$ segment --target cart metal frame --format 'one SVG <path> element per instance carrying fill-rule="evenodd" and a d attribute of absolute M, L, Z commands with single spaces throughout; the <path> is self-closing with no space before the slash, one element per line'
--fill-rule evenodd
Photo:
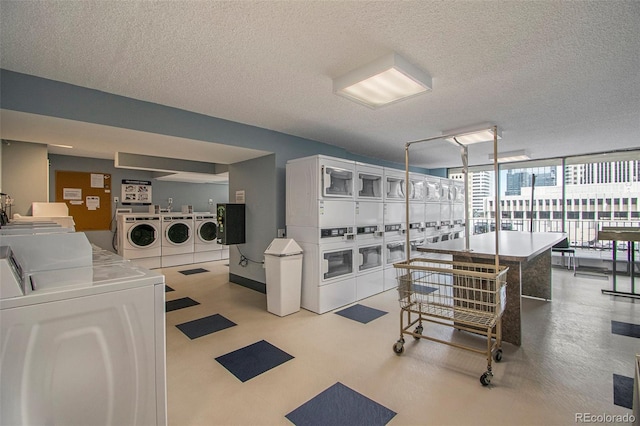
<path fill-rule="evenodd" d="M 503 266 L 497 268 L 493 265 L 423 258 L 416 258 L 394 264 L 397 274 L 400 308 L 400 338 L 393 346 L 394 352 L 399 355 L 404 352 L 405 335 L 410 335 L 416 340 L 425 339 L 486 355 L 488 370 L 481 375 L 480 382 L 485 386 L 490 384 L 492 376 L 492 359 L 498 362 L 502 359 L 501 317 L 504 310 L 506 298 L 506 279 L 508 268 Z M 430 322 L 486 336 L 487 343 L 484 349 L 443 340 L 423 334 L 424 329 L 423 322 Z"/>
<path fill-rule="evenodd" d="M 501 214 L 499 201 L 500 187 L 500 179 L 495 179 L 494 207 L 495 229 L 495 258 L 493 270 L 490 265 L 434 260 L 436 259 L 411 259 L 409 224 L 410 215 L 409 200 L 410 189 L 409 170 L 409 150 L 412 145 L 443 139 L 453 141 L 453 145 L 459 148 L 463 167 L 465 194 L 465 251 L 470 253 L 470 238 L 468 159 L 468 142 L 462 143 L 462 138 L 480 131 L 489 130 L 493 137 L 473 142 L 487 142 L 492 139 L 493 145 L 493 165 L 495 176 L 499 176 L 498 155 L 498 127 L 494 125 L 484 125 L 462 130 L 405 143 L 405 179 L 406 261 L 394 264 L 397 271 L 399 292 L 405 291 L 406 295 L 400 294 L 400 339 L 393 346 L 394 352 L 399 355 L 404 351 L 404 334 L 409 334 L 418 339 L 423 338 L 487 354 L 487 371 L 479 378 L 483 386 L 490 384 L 492 376 L 491 359 L 492 351 L 497 362 L 502 359 L 501 340 L 501 316 L 504 309 L 504 301 L 506 294 L 506 275 L 508 268 L 499 266 L 499 238 Z M 484 280 L 488 283 L 493 282 L 496 291 L 500 290 L 501 302 L 498 312 L 488 316 L 488 321 L 479 321 L 483 309 L 474 309 L 470 316 L 465 316 L 462 308 L 483 301 L 461 298 L 452 296 L 450 304 L 442 306 L 430 301 L 427 294 L 423 300 L 419 300 L 419 293 L 414 290 L 429 278 L 439 278 L 449 275 L 453 278 L 449 287 L 455 288 L 454 282 L 463 283 L 469 280 Z M 423 328 L 422 321 L 436 322 L 487 336 L 487 351 L 481 350 L 421 335 Z M 488 296 L 492 292 L 482 291 L 474 296 L 481 295 Z M 404 326 L 403 313 L 406 313 L 408 326 Z M 411 314 L 418 314 L 418 320 L 411 321 Z M 465 292 L 464 285 L 460 285 L 457 292 Z M 418 323 L 414 333 L 408 329 Z M 476 306 L 486 306 L 485 316 L 491 304 Z M 494 302 L 498 293 L 493 294 Z M 495 337 L 495 345 L 491 342 Z M 407 301 L 403 307 L 403 300 Z M 448 316 L 441 313 L 448 312 Z"/>

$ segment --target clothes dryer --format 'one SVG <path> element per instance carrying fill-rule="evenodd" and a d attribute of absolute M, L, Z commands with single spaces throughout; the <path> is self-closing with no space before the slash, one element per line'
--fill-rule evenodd
<path fill-rule="evenodd" d="M 70 239 L 55 251 L 47 253 L 39 248 L 44 238 L 61 235 L 50 234 L 8 238 L 2 241 L 17 252 L 8 259 L 2 258 L 3 271 L 6 262 L 10 264 L 11 277 L 3 273 L 3 290 L 0 296 L 0 348 L 9 349 L 0 351 L 0 424 L 166 424 L 165 333 L 164 308 L 164 276 L 128 262 L 46 270 L 47 265 L 73 264 L 78 251 L 84 251 L 82 258 L 92 258 L 89 243 Z M 33 246 L 24 243 L 24 238 L 32 239 Z M 20 263 L 20 259 L 28 259 L 30 265 Z M 28 270 L 32 273 L 21 275 L 18 271 Z"/>
<path fill-rule="evenodd" d="M 356 293 L 354 259 L 354 247 L 352 242 L 348 241 L 317 244 L 302 242 L 298 242 L 304 253 L 303 257 L 301 307 L 316 313 L 321 314 L 351 303 L 356 302 Z"/>
<path fill-rule="evenodd" d="M 195 221 L 194 263 L 198 263 L 219 260 L 224 258 L 228 258 L 228 247 L 221 245 L 217 243 L 217 220 L 215 214 L 207 213 L 194 213 Z M 226 252 L 226 256 L 222 255 Z"/>
<path fill-rule="evenodd" d="M 149 269 L 160 268 L 161 264 L 162 245 L 161 240 L 161 220 L 160 215 L 149 214 L 145 213 L 118 214 L 117 222 L 118 236 L 117 253 L 125 259 L 129 259 L 136 264 Z"/>
<path fill-rule="evenodd" d="M 384 269 L 384 290 L 388 290 L 397 287 L 396 270 L 393 263 L 401 262 L 406 259 L 406 237 L 397 235 L 390 237 L 385 237 L 383 249 Z"/>
<path fill-rule="evenodd" d="M 162 250 L 161 267 L 169 267 L 194 263 L 194 214 L 168 213 L 162 215 Z"/>

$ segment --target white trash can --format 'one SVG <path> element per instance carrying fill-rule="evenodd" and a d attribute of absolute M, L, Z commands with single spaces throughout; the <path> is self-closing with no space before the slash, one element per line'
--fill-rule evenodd
<path fill-rule="evenodd" d="M 302 265 L 303 250 L 293 239 L 275 238 L 265 251 L 266 286 L 267 298 L 267 310 L 272 313 L 279 316 L 284 316 L 300 311 L 301 295 Z"/>

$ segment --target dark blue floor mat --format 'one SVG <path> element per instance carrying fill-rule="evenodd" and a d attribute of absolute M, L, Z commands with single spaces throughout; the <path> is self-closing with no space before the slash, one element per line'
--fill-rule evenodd
<path fill-rule="evenodd" d="M 356 304 L 335 313 L 342 316 L 365 324 L 382 316 L 388 313 L 388 312 L 383 311 L 365 306 L 364 305 Z"/>
<path fill-rule="evenodd" d="M 397 413 L 385 407 L 357 392 L 338 382 L 291 412 L 284 416 L 297 426 L 307 426 L 316 425 L 320 426 L 339 425 L 346 425 L 353 426 L 358 425 L 369 426 L 386 425 Z"/>
<path fill-rule="evenodd" d="M 194 339 L 237 325 L 220 314 L 216 314 L 211 316 L 206 317 L 180 324 L 176 325 L 176 327 L 191 339 Z"/>
<path fill-rule="evenodd" d="M 208 270 L 201 268 L 197 268 L 193 269 L 185 270 L 181 271 L 177 271 L 184 275 L 189 275 L 201 273 L 208 272 Z"/>
<path fill-rule="evenodd" d="M 632 409 L 633 401 L 633 390 L 634 380 L 633 378 L 615 374 L 613 374 L 613 382 L 614 400 L 614 404 L 620 406 Z"/>
<path fill-rule="evenodd" d="M 630 323 L 614 321 L 612 319 L 611 324 L 611 332 L 614 334 L 622 335 L 631 337 L 640 338 L 640 325 Z"/>
<path fill-rule="evenodd" d="M 422 285 L 414 285 L 412 288 L 415 293 L 424 294 L 428 294 L 434 292 L 438 290 L 438 288 Z"/>
<path fill-rule="evenodd" d="M 263 340 L 256 343 L 218 357 L 215 359 L 241 381 L 245 382 L 257 376 L 294 358 L 293 356 L 283 351 L 267 342 Z"/>
<path fill-rule="evenodd" d="M 166 312 L 168 312 L 188 307 L 198 305 L 200 303 L 188 297 L 184 297 L 186 298 L 182 298 L 170 301 L 166 301 Z"/>
<path fill-rule="evenodd" d="M 165 292 L 168 292 L 175 291 L 174 289 L 167 285 L 165 285 Z"/>

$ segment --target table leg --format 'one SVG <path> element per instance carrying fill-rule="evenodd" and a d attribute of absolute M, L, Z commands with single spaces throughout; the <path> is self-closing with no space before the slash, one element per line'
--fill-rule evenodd
<path fill-rule="evenodd" d="M 612 256 L 613 260 L 612 275 L 612 282 L 613 292 L 616 292 L 616 277 L 617 251 L 617 241 L 613 241 L 613 245 Z"/>

